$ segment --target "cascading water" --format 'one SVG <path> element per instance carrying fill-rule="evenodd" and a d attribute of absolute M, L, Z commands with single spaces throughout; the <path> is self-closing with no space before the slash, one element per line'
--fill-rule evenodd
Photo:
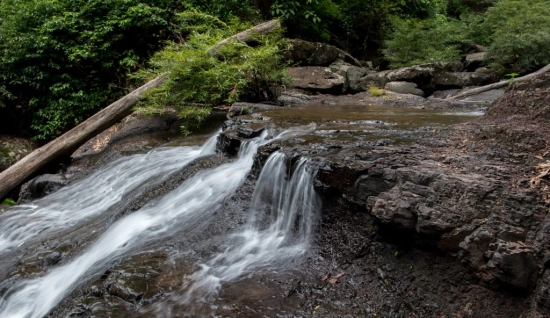
<path fill-rule="evenodd" d="M 36 239 L 37 235 L 70 228 L 84 220 L 98 215 L 106 211 L 116 203 L 124 200 L 125 196 L 141 187 L 154 181 L 161 182 L 172 172 L 177 171 L 196 159 L 214 153 L 217 137 L 217 133 L 201 147 L 183 147 L 158 149 L 145 154 L 140 154 L 121 158 L 108 164 L 100 170 L 81 180 L 31 204 L 17 206 L 0 215 L 0 254 L 22 244 L 29 239 Z"/>
<path fill-rule="evenodd" d="M 224 199 L 234 192 L 244 181 L 253 163 L 253 158 L 256 150 L 266 136 L 265 132 L 261 137 L 242 145 L 238 160 L 212 169 L 201 171 L 164 197 L 117 221 L 85 252 L 70 262 L 52 270 L 42 277 L 21 282 L 11 288 L 0 302 L 0 317 L 43 317 L 56 305 L 81 281 L 99 272 L 111 261 L 149 241 L 175 232 L 193 228 L 206 221 Z"/>
<path fill-rule="evenodd" d="M 316 171 L 306 158 L 301 158 L 296 164 L 290 177 L 284 154 L 277 152 L 270 156 L 263 169 L 257 182 L 250 207 L 249 218 L 243 229 L 224 240 L 233 243 L 224 251 L 202 266 L 201 270 L 190 277 L 189 286 L 183 286 L 187 290 L 184 297 L 178 300 L 173 298 L 173 302 L 188 303 L 192 301 L 203 302 L 209 302 L 217 293 L 223 282 L 233 281 L 246 274 L 262 269 L 288 262 L 307 251 L 311 234 L 315 224 L 316 212 L 320 210 L 320 200 L 313 187 L 313 179 Z M 157 308 L 157 314 L 165 314 L 166 308 Z"/>

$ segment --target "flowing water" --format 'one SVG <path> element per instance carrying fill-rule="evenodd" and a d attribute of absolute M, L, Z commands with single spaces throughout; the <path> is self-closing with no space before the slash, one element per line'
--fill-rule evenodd
<path fill-rule="evenodd" d="M 0 302 L 0 317 L 42 317 L 58 304 L 71 290 L 91 276 L 101 272 L 111 262 L 129 253 L 137 251 L 150 241 L 200 227 L 202 223 L 208 222 L 223 200 L 232 194 L 244 181 L 253 164 L 253 159 L 257 148 L 264 142 L 267 132 L 260 137 L 243 144 L 237 160 L 214 168 L 201 171 L 162 198 L 117 221 L 91 245 L 88 249 L 68 263 L 53 269 L 44 276 L 19 282 L 10 288 Z M 218 275 L 218 280 L 226 280 L 238 277 L 245 269 L 262 264 L 269 260 L 266 256 L 274 257 L 273 251 L 292 241 L 287 250 L 295 253 L 302 251 L 311 231 L 311 212 L 315 204 L 311 185 L 311 173 L 295 173 L 295 177 L 288 181 L 275 176 L 273 197 L 267 203 L 259 198 L 265 195 L 261 191 L 256 195 L 254 211 L 258 213 L 276 201 L 280 203 L 275 205 L 272 215 L 282 215 L 264 231 L 257 227 L 259 219 L 255 217 L 240 235 L 244 237 L 247 243 L 256 242 L 253 246 L 249 244 L 239 245 L 235 253 L 228 251 L 209 262 L 210 276 Z M 274 159 L 270 165 L 273 169 L 268 176 L 260 179 L 273 179 L 272 173 L 284 175 L 281 160 Z M 299 223 L 302 234 L 292 239 L 287 232 L 297 218 L 302 219 Z M 301 171 L 307 170 L 305 161 L 301 161 L 296 170 Z M 279 137 L 296 135 L 295 131 L 282 133 Z M 199 153 L 203 155 L 210 146 L 205 146 Z M 282 199 L 287 196 L 292 199 L 287 202 Z M 305 186 L 306 191 L 298 190 Z"/>
<path fill-rule="evenodd" d="M 113 223 L 94 241 L 78 254 L 60 265 L 38 275 L 34 274 L 24 279 L 17 276 L 3 287 L 0 303 L 0 317 L 43 317 L 49 313 L 74 290 L 97 277 L 118 262 L 151 249 L 154 244 L 176 238 L 187 242 L 186 237 L 204 228 L 216 218 L 216 212 L 244 183 L 253 165 L 257 148 L 274 140 L 307 135 L 323 135 L 325 131 L 340 131 L 345 128 L 369 134 L 378 130 L 391 131 L 388 127 L 404 130 L 416 128 L 406 127 L 412 113 L 400 114 L 395 121 L 385 109 L 374 109 L 374 117 L 352 112 L 348 119 L 339 119 L 340 109 L 321 108 L 314 112 L 297 113 L 289 119 L 286 127 L 316 122 L 308 126 L 291 129 L 268 141 L 266 131 L 259 137 L 243 143 L 236 160 L 199 171 L 172 191 Z M 140 312 L 147 317 L 155 315 L 169 318 L 171 307 L 190 308 L 202 304 L 213 304 L 225 283 L 234 282 L 254 272 L 287 268 L 308 251 L 320 208 L 320 200 L 314 190 L 315 165 L 305 158 L 298 159 L 292 167 L 283 152 L 275 152 L 269 157 L 258 178 L 250 202 L 246 221 L 239 229 L 219 233 L 219 237 L 206 239 L 202 246 L 216 246 L 197 259 L 199 269 L 182 274 L 177 288 L 166 294 L 167 299 L 156 303 Z M 100 215 L 111 213 L 115 204 L 131 200 L 130 193 L 138 193 L 147 184 L 164 182 L 169 175 L 195 160 L 215 153 L 215 136 L 201 147 L 180 147 L 156 150 L 149 153 L 122 158 L 109 164 L 87 177 L 45 198 L 12 209 L 0 216 L 0 254 L 30 242 L 53 238 L 61 231 L 76 231 L 81 224 Z M 448 121 L 462 121 L 467 119 L 442 113 L 435 114 L 416 110 L 421 114 L 419 127 L 426 125 L 423 121 L 443 125 Z M 192 239 L 179 247 L 193 251 Z M 278 122 L 279 112 L 265 113 Z M 432 116 L 426 120 L 421 116 Z"/>
<path fill-rule="evenodd" d="M 38 240 L 40 236 L 56 231 L 73 228 L 78 223 L 98 215 L 106 211 L 116 203 L 125 201 L 125 197 L 145 185 L 155 182 L 160 183 L 172 172 L 176 171 L 198 158 L 213 154 L 215 150 L 217 135 L 208 140 L 202 147 L 191 147 L 161 148 L 145 154 L 141 154 L 120 158 L 85 178 L 46 197 L 35 201 L 31 204 L 27 204 L 16 206 L 0 216 L 0 254 L 24 243 L 29 239 Z"/>
<path fill-rule="evenodd" d="M 248 221 L 243 228 L 223 239 L 229 243 L 223 252 L 216 255 L 206 263 L 201 265 L 201 270 L 191 276 L 183 288 L 187 291 L 184 296 L 172 301 L 183 303 L 197 302 L 208 303 L 212 301 L 223 283 L 235 280 L 246 274 L 275 265 L 279 265 L 305 253 L 308 249 L 311 236 L 320 206 L 320 200 L 313 189 L 314 167 L 308 164 L 308 160 L 304 157 L 298 160 L 290 177 L 284 154 L 277 152 L 270 156 L 263 169 L 256 184 L 250 208 Z M 157 313 L 162 314 L 166 307 L 157 309 Z"/>

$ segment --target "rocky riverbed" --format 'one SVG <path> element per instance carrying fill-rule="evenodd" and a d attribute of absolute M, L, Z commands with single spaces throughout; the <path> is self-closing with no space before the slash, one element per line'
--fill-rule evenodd
<path fill-rule="evenodd" d="M 50 316 L 115 317 L 194 317 L 198 316 L 243 317 L 544 317 L 550 314 L 549 271 L 549 185 L 547 180 L 550 157 L 548 152 L 550 77 L 546 76 L 527 84 L 514 86 L 482 116 L 471 104 L 447 103 L 398 95 L 377 98 L 393 105 L 384 107 L 367 93 L 334 97 L 330 95 L 311 95 L 303 108 L 268 106 L 235 105 L 219 143 L 217 155 L 195 162 L 158 185 L 152 185 L 130 204 L 115 209 L 116 213 L 83 225 L 80 231 L 43 242 L 36 242 L 3 259 L 1 292 L 6 293 L 12 282 L 23 277 L 31 278 L 70 261 L 109 225 L 175 188 L 199 170 L 232 160 L 238 145 L 267 129 L 274 132 L 293 126 L 309 126 L 309 133 L 261 147 L 256 157 L 255 167 L 243 186 L 215 212 L 215 220 L 192 233 L 149 243 L 147 249 L 124 256 L 78 287 L 53 310 Z M 276 151 L 284 152 L 291 163 L 308 156 L 316 166 L 315 188 L 322 198 L 323 206 L 310 250 L 302 258 L 281 266 L 253 272 L 236 280 L 224 283 L 218 295 L 207 302 L 183 303 L 178 301 L 185 278 L 199 269 L 198 265 L 219 252 L 220 238 L 243 225 L 258 174 L 269 155 Z M 151 131 L 147 138 L 135 137 L 143 132 L 131 123 L 114 128 L 97 137 L 75 154 L 75 163 L 64 169 L 63 176 L 70 180 L 80 178 L 92 169 L 121 155 L 121 150 L 131 153 L 169 142 L 174 145 L 188 143 L 169 134 Z M 163 132 L 176 120 L 169 116 L 155 119 L 139 119 Z"/>

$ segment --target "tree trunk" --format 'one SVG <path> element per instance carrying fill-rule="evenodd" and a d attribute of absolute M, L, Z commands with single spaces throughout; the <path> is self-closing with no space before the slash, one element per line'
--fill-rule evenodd
<path fill-rule="evenodd" d="M 145 84 L 97 113 L 66 133 L 42 147 L 37 149 L 7 169 L 0 173 L 0 199 L 4 198 L 7 194 L 21 184 L 37 174 L 47 165 L 64 157 L 69 156 L 87 141 L 132 113 L 132 107 L 140 100 L 142 93 L 149 89 L 160 86 L 164 81 L 166 75 L 162 75 Z M 273 20 L 261 24 L 223 40 L 214 46 L 210 51 L 214 54 L 224 45 L 232 39 L 243 42 L 254 40 L 256 34 L 267 34 L 281 27 L 279 20 Z"/>
<path fill-rule="evenodd" d="M 511 83 L 521 82 L 530 80 L 543 73 L 550 71 L 550 64 L 535 72 L 521 77 L 484 86 L 476 88 L 474 88 L 464 92 L 448 98 L 445 100 L 458 100 L 463 99 L 470 96 L 482 93 L 489 90 L 502 88 L 507 86 Z"/>

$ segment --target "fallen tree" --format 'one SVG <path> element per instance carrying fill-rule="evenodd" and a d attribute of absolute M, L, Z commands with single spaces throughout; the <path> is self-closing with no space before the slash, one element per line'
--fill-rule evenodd
<path fill-rule="evenodd" d="M 0 199 L 4 198 L 8 193 L 37 174 L 47 165 L 70 155 L 83 144 L 87 141 L 132 113 L 132 108 L 140 99 L 143 93 L 149 89 L 159 87 L 164 81 L 167 75 L 162 75 L 152 80 L 115 102 L 105 108 L 66 133 L 42 147 L 37 149 L 7 169 L 0 173 Z M 271 20 L 241 32 L 231 37 L 225 39 L 216 44 L 211 50 L 211 54 L 216 54 L 220 47 L 232 40 L 244 42 L 254 41 L 256 34 L 267 34 L 279 28 L 281 23 L 277 20 Z"/>
<path fill-rule="evenodd" d="M 494 89 L 499 89 L 505 87 L 509 85 L 513 82 L 513 83 L 522 82 L 530 80 L 543 73 L 550 71 L 550 64 L 535 72 L 521 77 L 512 79 L 484 86 L 471 89 L 464 92 L 451 97 L 447 98 L 447 100 L 458 100 L 462 99 Z"/>

